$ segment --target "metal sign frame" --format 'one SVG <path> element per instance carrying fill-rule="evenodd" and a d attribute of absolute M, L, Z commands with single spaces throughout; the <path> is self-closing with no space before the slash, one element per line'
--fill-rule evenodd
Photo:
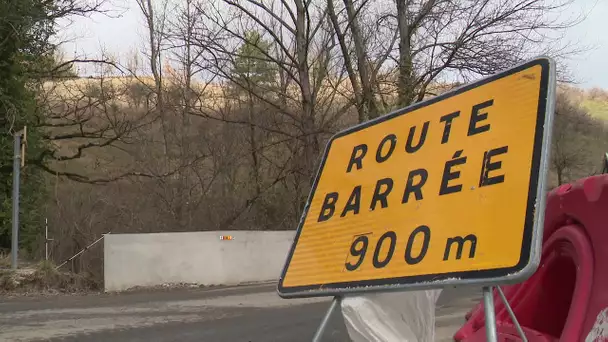
<path fill-rule="evenodd" d="M 529 342 L 525 333 L 513 311 L 500 286 L 488 286 L 483 288 L 483 296 L 484 308 L 489 308 L 484 310 L 487 342 L 497 342 L 498 336 L 496 325 L 495 308 L 493 294 L 493 290 L 496 289 L 496 291 L 504 305 L 515 327 L 522 342 Z M 324 333 L 331 317 L 336 308 L 341 305 L 342 297 L 338 296 L 335 296 L 321 322 L 312 340 L 314 342 L 321 342 Z"/>
<path fill-rule="evenodd" d="M 484 285 L 488 286 L 518 282 L 527 278 L 535 272 L 540 262 L 540 256 L 544 219 L 546 178 L 548 167 L 555 102 L 556 86 L 555 63 L 550 57 L 539 56 L 507 70 L 460 87 L 433 98 L 390 113 L 378 118 L 355 126 L 338 133 L 331 138 L 326 147 L 298 226 L 297 232 L 285 262 L 277 288 L 278 294 L 284 298 L 312 297 L 317 296 L 335 296 L 356 293 L 403 290 L 416 290 L 436 288 L 453 285 Z M 534 146 L 526 212 L 522 251 L 519 262 L 516 266 L 508 268 L 421 275 L 350 282 L 287 287 L 283 287 L 283 281 L 292 258 L 313 198 L 333 140 L 356 132 L 370 126 L 375 125 L 465 92 L 537 65 L 541 66 L 541 74 L 537 121 L 534 136 Z"/>

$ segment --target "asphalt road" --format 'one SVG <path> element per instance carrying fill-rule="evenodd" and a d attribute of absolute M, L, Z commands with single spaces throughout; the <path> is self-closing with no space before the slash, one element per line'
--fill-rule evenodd
<path fill-rule="evenodd" d="M 118 294 L 105 294 L 78 296 L 35 297 L 3 299 L 0 304 L 0 341 L 7 341 L 159 341 L 267 342 L 274 341 L 287 341 L 291 342 L 310 341 L 329 304 L 329 298 L 318 298 L 283 300 L 276 295 L 274 284 L 215 289 L 186 289 Z M 437 341 L 449 341 L 452 334 L 463 323 L 463 315 L 479 297 L 477 289 L 444 290 L 438 304 L 437 319 Z M 341 312 L 333 316 L 325 336 L 325 341 L 349 341 Z"/>

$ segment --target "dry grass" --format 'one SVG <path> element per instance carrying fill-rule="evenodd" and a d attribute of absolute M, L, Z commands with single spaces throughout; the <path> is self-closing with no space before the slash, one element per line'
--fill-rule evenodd
<path fill-rule="evenodd" d="M 0 269 L 5 268 L 9 268 L 11 265 L 11 260 L 10 253 L 0 252 Z"/>
<path fill-rule="evenodd" d="M 85 274 L 76 274 L 58 271 L 53 263 L 46 261 L 41 261 L 32 269 L 21 269 L 16 271 L 10 270 L 0 270 L 0 293 L 24 294 L 37 293 L 76 293 L 85 291 L 98 290 L 101 286 L 89 276 Z"/>

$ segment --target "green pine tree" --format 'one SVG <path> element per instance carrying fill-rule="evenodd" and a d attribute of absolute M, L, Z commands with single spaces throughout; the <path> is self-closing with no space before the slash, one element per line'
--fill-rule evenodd
<path fill-rule="evenodd" d="M 252 89 L 258 87 L 269 87 L 275 82 L 276 76 L 276 69 L 267 56 L 271 53 L 271 43 L 261 37 L 260 33 L 256 31 L 249 31 L 245 33 L 245 41 L 239 48 L 232 72 L 232 76 L 238 86 L 247 89 Z"/>
<path fill-rule="evenodd" d="M 39 127 L 41 111 L 36 104 L 35 82 L 44 69 L 48 69 L 54 55 L 55 48 L 48 40 L 54 33 L 54 21 L 49 16 L 53 9 L 53 1 L 29 0 L 2 0 L 0 4 L 0 173 L 0 248 L 6 249 L 10 248 L 11 233 L 13 142 L 13 133 L 27 126 L 28 131 L 27 140 L 26 160 L 37 158 L 45 148 Z M 22 169 L 21 185 L 20 248 L 31 249 L 42 225 L 40 221 L 41 209 L 44 204 L 45 186 L 41 171 L 26 161 L 26 167 Z"/>

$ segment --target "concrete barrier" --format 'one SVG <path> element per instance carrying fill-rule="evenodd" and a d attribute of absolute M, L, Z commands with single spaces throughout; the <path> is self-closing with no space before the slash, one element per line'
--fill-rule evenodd
<path fill-rule="evenodd" d="M 137 286 L 150 286 L 183 283 L 206 285 L 235 284 L 251 282 L 277 280 L 296 231 L 212 231 L 204 232 L 129 234 L 109 234 L 104 237 L 104 291 L 121 291 Z M 231 236 L 233 240 L 221 239 L 221 236 Z"/>

